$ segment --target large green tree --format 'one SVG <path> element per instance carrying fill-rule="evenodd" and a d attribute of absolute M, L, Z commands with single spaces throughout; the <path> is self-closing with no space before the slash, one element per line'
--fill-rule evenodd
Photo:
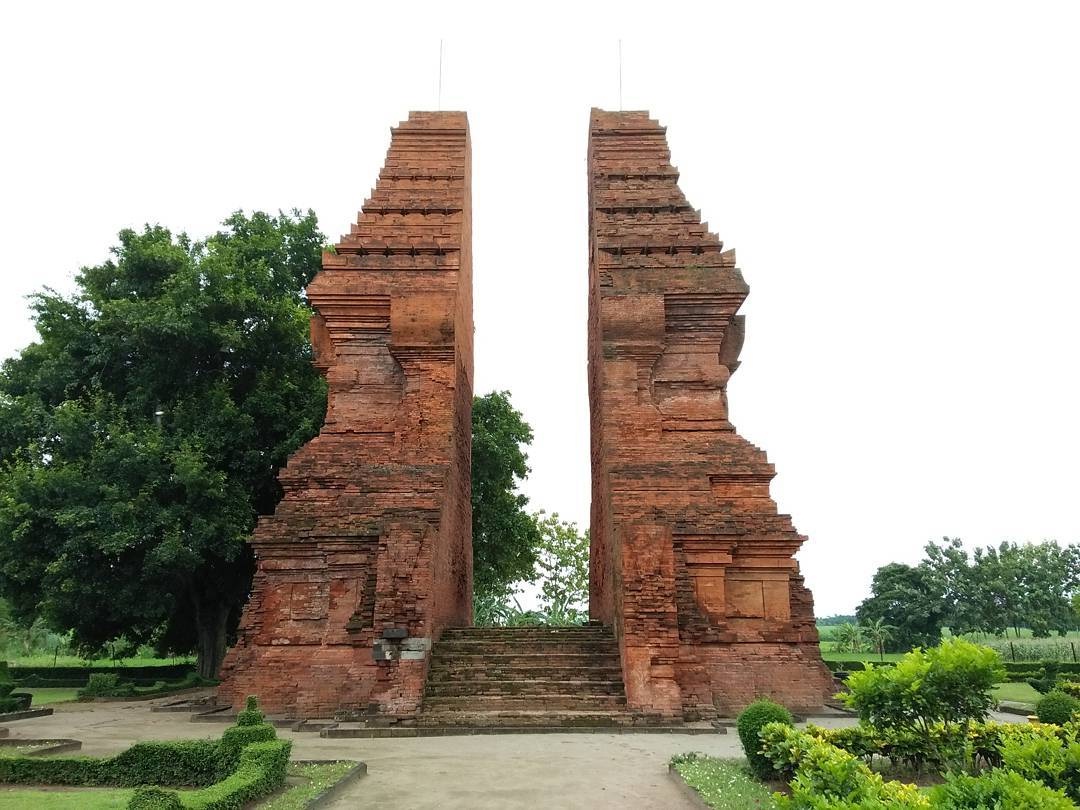
<path fill-rule="evenodd" d="M 74 642 L 82 651 L 93 651 L 115 637 L 175 650 L 197 649 L 200 673 L 215 675 L 249 586 L 252 564 L 245 541 L 258 514 L 271 512 L 281 494 L 274 476 L 289 454 L 318 430 L 325 413 L 325 385 L 311 365 L 305 285 L 319 268 L 322 241 L 313 212 L 286 215 L 234 214 L 211 238 L 199 243 L 160 227 L 121 231 L 112 259 L 77 274 L 77 291 L 69 297 L 47 290 L 31 299 L 39 339 L 0 370 L 0 590 L 23 621 L 40 614 L 55 628 L 72 629 Z"/>
<path fill-rule="evenodd" d="M 518 488 L 529 472 L 525 448 L 532 442 L 533 434 L 523 415 L 511 405 L 509 391 L 496 391 L 474 399 L 472 415 L 472 513 L 474 572 L 474 593 L 478 602 L 500 601 L 508 597 L 512 583 L 533 578 L 542 537 L 537 521 L 526 509 L 529 500 Z"/>
<path fill-rule="evenodd" d="M 915 646 L 932 646 L 940 641 L 942 628 L 945 624 L 946 614 L 942 583 L 927 566 L 911 566 L 899 563 L 892 563 L 878 569 L 873 578 L 871 596 L 858 606 L 857 615 L 860 622 L 869 623 L 879 620 L 893 628 L 887 648 L 905 652 Z"/>

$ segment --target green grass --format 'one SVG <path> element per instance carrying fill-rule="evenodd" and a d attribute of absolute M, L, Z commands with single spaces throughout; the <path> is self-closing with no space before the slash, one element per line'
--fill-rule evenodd
<path fill-rule="evenodd" d="M 305 781 L 297 784 L 257 805 L 260 810 L 302 810 L 310 800 L 345 776 L 357 763 L 350 761 L 343 761 L 330 764 L 314 765 L 289 764 L 288 775 Z"/>
<path fill-rule="evenodd" d="M 706 803 L 715 810 L 749 810 L 753 808 L 775 808 L 776 804 L 769 790 L 749 773 L 743 760 L 723 760 L 699 754 L 689 754 L 675 757 L 672 761 L 677 771 L 688 784 L 695 789 Z"/>
<path fill-rule="evenodd" d="M 17 691 L 29 693 L 33 696 L 31 707 L 42 706 L 64 702 L 73 701 L 77 699 L 77 688 L 42 688 L 34 687 L 32 688 L 17 688 Z"/>
<path fill-rule="evenodd" d="M 0 789 L 0 810 L 25 810 L 29 808 L 36 810 L 71 810 L 75 808 L 82 810 L 123 810 L 127 805 L 133 793 L 132 789 L 115 789 L 43 790 L 26 789 L 8 790 Z"/>
<path fill-rule="evenodd" d="M 1027 683 L 1002 683 L 996 685 L 993 690 L 993 695 L 995 699 L 1034 705 L 1042 695 Z"/>
<path fill-rule="evenodd" d="M 54 656 L 46 654 L 14 657 L 8 658 L 9 666 L 18 667 L 133 667 L 171 665 L 194 663 L 195 658 L 191 656 L 168 658 L 146 658 L 102 659 L 88 660 L 73 656 L 59 656 L 54 660 Z"/>
<path fill-rule="evenodd" d="M 823 644 L 821 648 L 822 655 L 825 660 L 845 662 L 852 661 L 861 661 L 875 663 L 880 663 L 882 658 L 879 654 L 872 652 L 860 652 L 856 653 L 844 652 L 836 652 L 829 649 Z M 903 657 L 903 653 L 884 653 L 884 662 L 894 662 Z"/>

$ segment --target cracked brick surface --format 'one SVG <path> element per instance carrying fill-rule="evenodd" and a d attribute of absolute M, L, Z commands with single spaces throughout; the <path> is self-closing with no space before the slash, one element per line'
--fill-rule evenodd
<path fill-rule="evenodd" d="M 470 471 L 471 448 L 472 344 L 470 145 L 467 117 L 461 112 L 416 112 L 394 129 L 384 168 L 355 225 L 323 259 L 323 266 L 306 291 L 317 313 L 311 325 L 317 365 L 329 381 L 327 417 L 319 435 L 295 453 L 278 477 L 285 494 L 274 515 L 261 519 L 252 540 L 258 563 L 252 595 L 242 617 L 238 640 L 223 665 L 219 698 L 237 707 L 247 694 L 257 694 L 270 713 L 309 717 L 369 709 L 384 715 L 413 715 L 422 697 L 431 643 L 444 628 L 471 624 L 472 578 Z"/>
<path fill-rule="evenodd" d="M 804 586 L 794 554 L 805 540 L 770 499 L 769 486 L 775 471 L 763 452 L 740 436 L 728 419 L 727 382 L 737 367 L 744 334 L 744 318 L 737 313 L 749 290 L 728 252 L 681 193 L 663 128 L 645 112 L 592 111 L 588 155 L 590 219 L 589 378 L 593 488 L 591 524 L 590 605 L 592 617 L 613 625 L 618 636 L 629 710 L 675 716 L 707 716 L 735 711 L 763 694 L 795 708 L 819 707 L 832 692 L 832 679 L 821 662 L 811 594 Z"/>

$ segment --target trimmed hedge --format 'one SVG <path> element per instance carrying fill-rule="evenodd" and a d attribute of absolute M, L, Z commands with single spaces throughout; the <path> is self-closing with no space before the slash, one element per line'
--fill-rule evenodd
<path fill-rule="evenodd" d="M 50 667 L 12 666 L 7 669 L 19 687 L 60 688 L 75 688 L 87 686 L 91 673 L 114 673 L 137 685 L 152 685 L 161 681 L 173 681 L 182 679 L 196 672 L 194 664 L 170 664 L 168 665 L 134 666 L 64 666 Z"/>
<path fill-rule="evenodd" d="M 196 740 L 138 743 L 112 758 L 73 757 L 69 758 L 0 757 L 0 783 L 128 787 L 137 788 L 128 806 L 130 810 L 176 810 L 181 807 L 196 810 L 238 810 L 248 803 L 271 793 L 284 785 L 291 748 L 290 741 L 277 740 L 274 726 L 265 723 L 256 703 L 250 697 L 245 717 L 248 724 L 229 727 L 218 741 Z M 185 795 L 183 799 L 167 788 L 201 788 Z"/>
<path fill-rule="evenodd" d="M 75 757 L 0 757 L 0 783 L 17 784 L 48 784 L 68 786 L 100 786 L 133 787 L 150 784 L 177 787 L 198 787 L 211 784 L 222 776 L 219 761 L 221 751 L 219 741 L 186 740 L 163 742 L 140 742 L 111 758 Z"/>
<path fill-rule="evenodd" d="M 168 695 L 178 691 L 206 686 L 216 686 L 219 682 L 215 680 L 205 679 L 195 673 L 190 673 L 180 680 L 175 682 L 158 681 L 146 688 L 138 687 L 134 682 L 121 682 L 117 673 L 92 673 L 85 687 L 79 689 L 78 696 L 80 700 L 101 697 L 124 698 L 150 698 Z"/>

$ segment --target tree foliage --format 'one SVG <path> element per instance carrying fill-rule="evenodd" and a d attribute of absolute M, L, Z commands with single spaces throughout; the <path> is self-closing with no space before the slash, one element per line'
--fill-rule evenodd
<path fill-rule="evenodd" d="M 518 488 L 529 472 L 525 449 L 533 440 L 532 430 L 521 413 L 514 408 L 508 391 L 496 391 L 474 399 L 472 415 L 472 511 L 474 574 L 474 594 L 479 604 L 499 604 L 508 598 L 511 584 L 517 581 L 531 579 L 537 562 L 542 535 L 536 520 L 527 510 L 528 499 Z"/>
<path fill-rule="evenodd" d="M 3 364 L 0 381 L 0 588 L 19 618 L 43 615 L 53 627 L 72 630 L 79 649 L 92 652 L 119 635 L 137 643 L 153 640 L 164 648 L 199 651 L 201 675 L 213 676 L 223 654 L 228 623 L 236 618 L 250 582 L 251 562 L 245 543 L 257 514 L 271 512 L 280 494 L 274 475 L 289 453 L 317 431 L 325 412 L 325 385 L 312 367 L 307 332 L 310 313 L 301 291 L 319 267 L 322 239 L 313 213 L 233 215 L 204 243 L 156 226 L 122 231 L 110 261 L 80 271 L 71 297 L 46 290 L 31 299 L 38 340 Z"/>
<path fill-rule="evenodd" d="M 879 620 L 891 626 L 889 647 L 903 651 L 917 645 L 927 646 L 936 643 L 944 626 L 954 635 L 973 633 L 1001 635 L 1011 630 L 1019 637 L 1021 627 L 1029 628 L 1035 637 L 1047 637 L 1054 632 L 1063 634 L 1077 625 L 1076 599 L 1080 583 L 1080 546 L 1063 546 L 1051 541 L 1023 544 L 1012 542 L 966 550 L 959 539 L 945 538 L 939 543 L 927 544 L 923 561 L 916 567 L 895 563 L 884 566 L 875 573 L 871 596 L 857 609 L 860 622 Z"/>
<path fill-rule="evenodd" d="M 893 563 L 882 567 L 874 575 L 870 597 L 862 602 L 857 611 L 860 622 L 866 623 L 879 620 L 892 628 L 889 649 L 908 650 L 915 646 L 932 646 L 939 641 L 947 617 L 939 583 L 925 566 L 914 567 L 899 563 Z"/>

